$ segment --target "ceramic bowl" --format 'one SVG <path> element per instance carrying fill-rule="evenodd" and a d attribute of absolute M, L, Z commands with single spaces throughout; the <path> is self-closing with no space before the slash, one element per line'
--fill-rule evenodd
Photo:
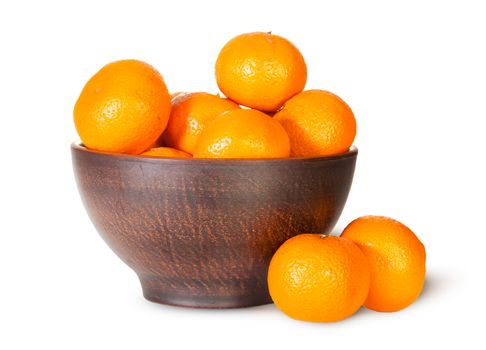
<path fill-rule="evenodd" d="M 329 233 L 340 216 L 351 186 L 358 150 L 353 147 L 348 152 L 331 157 L 245 160 L 189 159 L 159 158 L 105 153 L 90 150 L 75 142 L 71 147 L 74 171 L 79 191 L 85 207 L 97 231 L 111 248 L 139 277 L 145 298 L 158 303 L 192 307 L 217 308 L 243 307 L 271 303 L 267 285 L 267 268 L 272 255 L 285 240 L 300 233 Z"/>

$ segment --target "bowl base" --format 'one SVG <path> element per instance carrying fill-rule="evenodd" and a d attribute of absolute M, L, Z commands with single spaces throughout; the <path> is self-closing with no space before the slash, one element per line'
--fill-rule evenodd
<path fill-rule="evenodd" d="M 184 307 L 195 308 L 220 309 L 249 307 L 263 305 L 271 303 L 273 302 L 267 292 L 249 295 L 204 295 L 180 291 L 174 292 L 170 292 L 160 286 L 154 285 L 153 280 L 146 281 L 140 278 L 144 297 L 149 301 L 161 304 Z"/>

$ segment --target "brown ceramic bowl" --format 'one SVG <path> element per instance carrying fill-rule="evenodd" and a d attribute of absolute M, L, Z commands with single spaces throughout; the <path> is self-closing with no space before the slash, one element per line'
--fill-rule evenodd
<path fill-rule="evenodd" d="M 101 236 L 119 257 L 136 272 L 141 282 L 144 295 L 148 300 L 160 303 L 193 307 L 218 308 L 242 307 L 270 303 L 266 280 L 269 261 L 276 250 L 286 239 L 303 232 L 329 232 L 339 218 L 352 183 L 357 153 L 354 147 L 346 153 L 330 157 L 257 160 L 218 160 L 157 158 L 103 153 L 89 150 L 78 144 L 72 144 L 72 157 L 75 175 L 82 200 L 91 219 Z"/>

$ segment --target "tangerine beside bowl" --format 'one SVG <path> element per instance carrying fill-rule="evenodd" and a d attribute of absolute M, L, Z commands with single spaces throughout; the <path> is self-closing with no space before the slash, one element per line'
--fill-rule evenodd
<path fill-rule="evenodd" d="M 240 160 L 154 158 L 92 151 L 75 142 L 71 147 L 74 171 L 79 191 L 87 212 L 98 232 L 115 253 L 137 273 L 146 299 L 159 303 L 190 307 L 223 308 L 253 306 L 271 302 L 267 286 L 267 270 L 272 255 L 286 239 L 303 232 L 329 232 L 337 221 L 345 204 L 352 182 L 358 150 L 353 147 L 348 152 L 331 157 Z"/>

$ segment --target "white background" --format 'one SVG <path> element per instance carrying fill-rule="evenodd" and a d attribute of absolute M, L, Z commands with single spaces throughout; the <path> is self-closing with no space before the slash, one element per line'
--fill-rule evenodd
<path fill-rule="evenodd" d="M 400 5 L 387 1 L 291 1 L 222 2 L 196 1 L 145 2 L 103 1 L 89 2 L 13 1 L 0 3 L 0 205 L 0 349 L 108 349 L 237 348 L 307 349 L 314 348 L 404 349 L 449 346 L 480 348 L 486 346 L 483 335 L 486 291 L 485 273 L 486 261 L 484 139 L 486 132 L 486 12 L 479 1 L 405 1 Z M 359 122 L 356 143 L 360 150 L 353 188 L 335 234 L 354 218 L 366 214 L 388 215 L 404 222 L 415 231 L 427 247 L 427 283 L 417 303 L 398 313 L 377 313 L 363 309 L 346 321 L 330 324 L 313 324 L 290 320 L 272 305 L 236 310 L 196 310 L 157 305 L 143 300 L 137 276 L 110 251 L 93 228 L 79 199 L 73 178 L 69 145 L 77 138 L 72 121 L 72 108 L 85 81 L 104 64 L 117 59 L 136 58 L 152 63 L 163 75 L 171 91 L 217 91 L 212 69 L 219 50 L 232 36 L 249 31 L 270 31 L 288 38 L 299 47 L 307 61 L 309 74 L 307 88 L 322 88 L 337 93 L 351 105 Z"/>

